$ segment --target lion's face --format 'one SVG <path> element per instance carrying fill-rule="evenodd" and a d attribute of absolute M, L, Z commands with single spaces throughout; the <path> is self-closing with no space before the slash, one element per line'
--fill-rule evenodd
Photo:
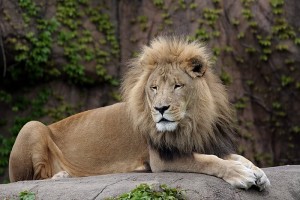
<path fill-rule="evenodd" d="M 156 125 L 157 130 L 162 132 L 169 131 L 174 131 L 177 127 L 180 122 L 185 118 L 187 111 L 189 102 L 193 99 L 193 93 L 195 87 L 194 82 L 202 76 L 204 72 L 204 66 L 203 68 L 200 60 L 193 59 L 184 63 L 168 63 L 157 66 L 151 74 L 147 82 L 146 89 L 147 100 L 151 111 L 152 118 Z"/>
<path fill-rule="evenodd" d="M 123 98 L 126 103 L 126 110 L 131 120 L 133 128 L 146 138 L 151 148 L 159 150 L 164 154 L 173 150 L 185 154 L 190 154 L 196 152 L 223 156 L 231 150 L 232 144 L 231 140 L 223 139 L 226 137 L 231 137 L 234 132 L 232 113 L 225 88 L 212 68 L 212 64 L 211 55 L 208 50 L 204 45 L 197 41 L 191 42 L 183 38 L 173 37 L 159 37 L 150 42 L 150 46 L 144 46 L 139 56 L 131 61 L 129 70 L 125 75 L 122 85 L 122 92 Z M 228 152 L 218 152 L 219 149 L 211 149 L 215 142 L 222 140 L 226 141 L 221 144 L 219 142 L 220 149 L 229 149 Z"/>

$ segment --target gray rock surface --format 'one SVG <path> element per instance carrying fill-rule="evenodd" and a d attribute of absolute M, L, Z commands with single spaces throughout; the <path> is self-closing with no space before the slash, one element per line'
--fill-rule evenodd
<path fill-rule="evenodd" d="M 116 196 L 123 193 L 128 192 L 141 183 L 145 183 L 157 185 L 166 184 L 171 187 L 179 187 L 186 191 L 187 199 L 193 199 L 197 200 L 204 199 L 225 200 L 240 199 L 262 199 L 283 200 L 300 199 L 300 165 L 294 165 L 290 166 L 284 166 L 268 168 L 263 169 L 267 175 L 272 185 L 269 189 L 261 192 L 254 188 L 252 188 L 246 191 L 234 188 L 221 179 L 211 176 L 201 174 L 185 173 L 137 173 L 115 174 L 97 176 L 80 178 L 70 178 L 55 180 L 25 181 L 14 183 L 0 185 L 0 199 L 18 199 L 19 192 L 26 190 L 33 191 L 36 195 L 36 199 L 50 200 L 59 199 L 96 199 L 98 200 Z"/>

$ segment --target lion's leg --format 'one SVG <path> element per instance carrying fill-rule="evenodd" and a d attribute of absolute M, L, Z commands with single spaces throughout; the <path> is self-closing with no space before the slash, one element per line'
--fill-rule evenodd
<path fill-rule="evenodd" d="M 232 160 L 225 160 L 213 155 L 198 154 L 196 153 L 189 157 L 176 158 L 171 161 L 167 161 L 161 160 L 157 152 L 150 149 L 150 165 L 153 172 L 170 171 L 184 172 L 188 172 L 201 173 L 215 176 L 223 179 L 230 184 L 235 187 L 247 189 L 256 184 L 256 177 L 253 170 L 249 169 L 240 162 Z"/>
<path fill-rule="evenodd" d="M 248 168 L 253 170 L 256 177 L 257 177 L 256 184 L 259 188 L 261 190 L 262 190 L 270 185 L 270 182 L 263 170 L 254 165 L 253 163 L 244 157 L 240 155 L 234 154 L 230 154 L 229 156 L 225 157 L 225 159 L 232 160 L 240 162 L 245 166 Z"/>
<path fill-rule="evenodd" d="M 53 160 L 53 156 L 50 152 L 49 148 L 48 143 L 51 138 L 49 135 L 51 132 L 49 128 L 43 124 L 39 122 L 35 121 L 31 121 L 24 125 L 19 133 L 12 150 L 10 155 L 9 166 L 9 171 L 10 181 L 13 182 L 23 180 L 42 179 L 51 178 L 53 171 L 53 165 L 51 161 Z"/>
<path fill-rule="evenodd" d="M 26 125 L 24 125 L 24 126 L 19 133 L 17 138 L 16 139 L 11 152 L 10 154 L 9 163 L 9 174 L 10 182 L 14 182 L 22 180 L 32 180 L 33 178 L 33 167 L 32 163 L 30 142 L 29 141 L 32 136 L 31 135 L 27 130 Z"/>
<path fill-rule="evenodd" d="M 252 166 L 255 166 L 253 163 L 244 157 L 240 155 L 236 154 L 231 154 L 227 156 L 223 159 L 229 160 L 233 160 L 241 162 L 242 164 L 251 169 L 254 167 Z"/>

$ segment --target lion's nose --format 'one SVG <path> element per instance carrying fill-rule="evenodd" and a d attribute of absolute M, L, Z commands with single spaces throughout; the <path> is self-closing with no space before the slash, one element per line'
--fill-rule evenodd
<path fill-rule="evenodd" d="M 169 109 L 170 105 L 166 106 L 158 107 L 154 107 L 156 111 L 157 110 L 158 111 L 163 115 L 164 112 Z"/>

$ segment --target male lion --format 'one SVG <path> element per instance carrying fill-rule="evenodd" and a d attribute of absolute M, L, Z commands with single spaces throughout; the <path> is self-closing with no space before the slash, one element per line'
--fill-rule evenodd
<path fill-rule="evenodd" d="M 236 187 L 247 189 L 255 184 L 261 191 L 270 184 L 264 172 L 242 156 L 234 154 L 235 150 L 234 136 L 235 131 L 232 113 L 225 89 L 211 67 L 210 56 L 204 46 L 198 42 L 190 42 L 180 37 L 158 37 L 152 41 L 149 46 L 145 46 L 137 58 L 132 61 L 129 70 L 125 76 L 122 86 L 124 102 L 105 107 L 87 111 L 74 115 L 48 126 L 36 121 L 28 122 L 21 130 L 14 145 L 10 156 L 9 169 L 10 181 L 15 181 L 65 176 L 69 175 L 75 177 L 114 173 L 130 172 L 145 169 L 146 163 L 150 164 L 152 172 L 161 172 L 166 171 L 202 173 L 219 177 Z"/>

